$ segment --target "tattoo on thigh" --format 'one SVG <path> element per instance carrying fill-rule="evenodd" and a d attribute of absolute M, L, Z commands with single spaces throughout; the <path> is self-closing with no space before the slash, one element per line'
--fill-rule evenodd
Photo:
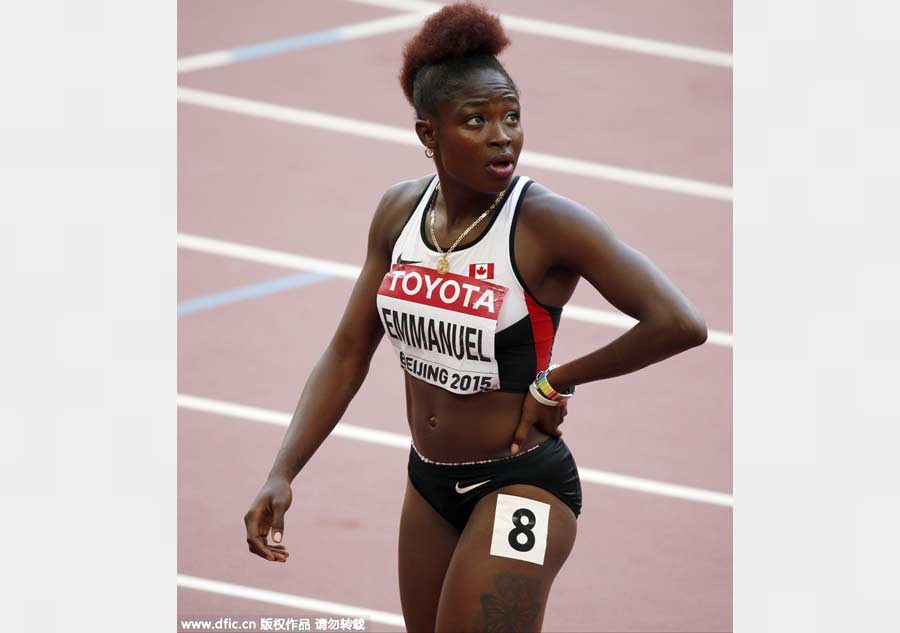
<path fill-rule="evenodd" d="M 502 572 L 495 577 L 496 593 L 481 593 L 481 632 L 490 633 L 532 631 L 541 608 L 540 597 L 540 578 Z"/>

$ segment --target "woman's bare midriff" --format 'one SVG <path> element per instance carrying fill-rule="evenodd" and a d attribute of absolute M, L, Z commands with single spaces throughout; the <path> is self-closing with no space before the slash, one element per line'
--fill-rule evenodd
<path fill-rule="evenodd" d="M 457 395 L 406 374 L 407 415 L 414 444 L 420 453 L 431 460 L 442 462 L 465 462 L 509 456 L 514 433 L 519 423 L 523 401 L 527 394 L 494 391 L 468 395 Z M 533 426 L 519 452 L 543 442 L 549 436 Z"/>

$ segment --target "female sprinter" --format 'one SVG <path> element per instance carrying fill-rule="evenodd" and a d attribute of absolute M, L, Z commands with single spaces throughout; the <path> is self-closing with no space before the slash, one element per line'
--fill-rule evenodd
<path fill-rule="evenodd" d="M 370 359 L 385 332 L 397 351 L 405 380 L 407 416 L 412 438 L 399 538 L 399 582 L 403 613 L 408 631 L 540 631 L 551 585 L 573 546 L 582 493 L 575 463 L 558 429 L 575 386 L 631 372 L 705 342 L 707 328 L 700 314 L 646 257 L 619 241 L 593 212 L 514 172 L 524 139 L 517 87 L 495 56 L 509 43 L 497 18 L 469 3 L 450 5 L 432 15 L 405 48 L 400 83 L 416 114 L 415 130 L 437 173 L 394 185 L 384 194 L 371 222 L 366 260 L 335 335 L 308 380 L 267 481 L 244 518 L 250 551 L 271 561 L 285 561 L 288 554 L 282 542 L 284 514 L 292 502 L 291 483 L 336 424 L 367 375 Z M 562 309 L 581 278 L 587 279 L 611 303 L 640 322 L 610 344 L 555 367 L 549 361 Z"/>

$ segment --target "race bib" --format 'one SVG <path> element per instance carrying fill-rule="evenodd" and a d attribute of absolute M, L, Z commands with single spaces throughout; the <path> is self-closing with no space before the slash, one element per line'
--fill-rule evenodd
<path fill-rule="evenodd" d="M 490 554 L 543 565 L 547 541 L 550 505 L 546 503 L 523 497 L 498 493 L 497 497 Z"/>
<path fill-rule="evenodd" d="M 507 290 L 505 286 L 453 273 L 439 274 L 433 269 L 409 264 L 394 264 L 383 280 L 378 293 L 378 310 L 386 332 L 398 353 L 402 368 L 414 376 L 455 393 L 464 394 L 499 389 L 499 379 L 494 347 L 498 316 Z"/>

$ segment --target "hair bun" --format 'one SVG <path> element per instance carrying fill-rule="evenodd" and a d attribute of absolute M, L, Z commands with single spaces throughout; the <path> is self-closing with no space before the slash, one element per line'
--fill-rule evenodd
<path fill-rule="evenodd" d="M 419 32 L 405 44 L 403 52 L 403 65 L 400 77 L 404 92 L 411 103 L 413 96 L 413 84 L 418 70 L 426 65 L 439 63 L 449 59 L 479 54 L 487 54 L 495 57 L 510 44 L 498 17 L 489 13 L 485 8 L 468 1 L 445 6 L 440 10 L 427 18 Z"/>

